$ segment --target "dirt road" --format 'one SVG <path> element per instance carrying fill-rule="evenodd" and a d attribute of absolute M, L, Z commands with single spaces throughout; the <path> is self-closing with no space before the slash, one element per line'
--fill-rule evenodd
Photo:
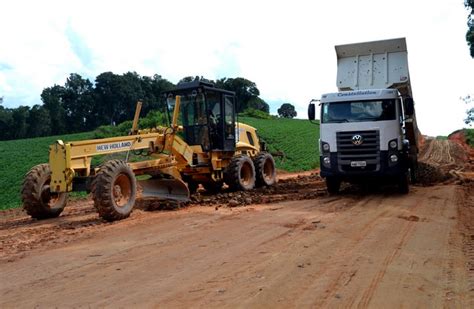
<path fill-rule="evenodd" d="M 426 187 L 414 187 L 409 195 L 398 195 L 395 188 L 362 188 L 346 187 L 338 197 L 331 197 L 324 193 L 324 185 L 316 175 L 306 174 L 298 178 L 288 178 L 280 182 L 276 189 L 258 191 L 249 196 L 223 195 L 214 199 L 204 196 L 195 198 L 194 204 L 177 210 L 135 211 L 129 219 L 109 224 L 98 219 L 89 200 L 78 201 L 69 206 L 60 218 L 43 221 L 33 221 L 17 211 L 4 212 L 0 224 L 0 307 L 91 307 L 103 306 L 126 307 L 359 307 L 474 307 L 474 202 L 472 182 L 461 185 L 450 183 Z M 229 199 L 240 200 L 245 207 L 226 207 Z M 432 151 L 439 152 L 438 146 L 433 144 Z"/>

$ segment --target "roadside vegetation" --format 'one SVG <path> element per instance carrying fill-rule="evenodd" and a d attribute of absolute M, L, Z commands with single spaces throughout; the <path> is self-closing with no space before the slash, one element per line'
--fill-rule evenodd
<path fill-rule="evenodd" d="M 467 144 L 471 146 L 472 147 L 474 147 L 474 129 L 465 129 L 465 135 Z"/>
<path fill-rule="evenodd" d="M 259 135 L 268 145 L 270 152 L 278 152 L 284 156 L 281 158 L 275 157 L 277 168 L 289 171 L 301 171 L 314 169 L 319 166 L 318 140 L 319 132 L 319 125 L 312 124 L 308 120 L 279 118 L 273 119 L 261 119 L 246 117 L 239 117 L 239 122 L 245 123 L 255 127 Z"/>

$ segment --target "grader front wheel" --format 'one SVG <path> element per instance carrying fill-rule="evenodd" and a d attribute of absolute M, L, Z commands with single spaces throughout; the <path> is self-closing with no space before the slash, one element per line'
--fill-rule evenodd
<path fill-rule="evenodd" d="M 93 192 L 94 205 L 99 213 L 99 216 L 108 221 L 114 221 L 123 219 L 128 217 L 132 211 L 135 203 L 137 189 L 135 176 L 131 168 L 124 162 L 120 160 L 112 160 L 101 165 L 100 169 L 95 178 L 92 186 Z"/>
<path fill-rule="evenodd" d="M 25 211 L 33 218 L 40 219 L 44 219 L 57 217 L 60 215 L 67 203 L 68 197 L 68 193 L 54 193 L 50 191 L 51 171 L 48 164 L 41 164 L 32 168 L 27 174 L 22 186 L 22 200 Z"/>

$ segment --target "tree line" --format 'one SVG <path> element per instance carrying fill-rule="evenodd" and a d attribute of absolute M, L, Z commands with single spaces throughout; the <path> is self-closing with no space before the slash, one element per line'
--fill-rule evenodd
<path fill-rule="evenodd" d="M 465 6 L 468 11 L 468 15 L 467 26 L 468 29 L 466 33 L 466 40 L 468 44 L 471 57 L 474 58 L 474 0 L 465 0 L 464 3 Z"/>
<path fill-rule="evenodd" d="M 4 108 L 0 99 L 0 140 L 5 140 L 82 132 L 92 130 L 102 125 L 114 125 L 133 118 L 137 100 L 142 100 L 142 115 L 146 115 L 151 111 L 159 110 L 164 111 L 164 101 L 160 98 L 160 93 L 174 88 L 176 85 L 159 75 L 147 76 L 141 76 L 135 72 L 128 72 L 120 75 L 109 72 L 103 72 L 96 77 L 94 83 L 78 74 L 74 73 L 70 74 L 64 85 L 55 85 L 43 89 L 41 96 L 42 104 L 31 106 L 20 106 L 16 108 Z M 207 80 L 202 77 L 193 77 L 189 76 L 182 79 L 177 83 L 188 82 L 197 79 L 203 80 L 213 83 L 217 87 L 236 92 L 236 109 L 238 113 L 250 108 L 267 113 L 269 112 L 269 105 L 259 97 L 260 93 L 255 83 L 244 78 L 224 78 L 216 80 Z"/>

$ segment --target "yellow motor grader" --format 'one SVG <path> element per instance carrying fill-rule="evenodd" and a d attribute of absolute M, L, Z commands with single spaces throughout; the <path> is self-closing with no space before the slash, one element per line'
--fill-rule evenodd
<path fill-rule="evenodd" d="M 23 183 L 22 194 L 23 207 L 32 218 L 42 219 L 58 217 L 68 202 L 68 193 L 74 191 L 84 191 L 91 192 L 99 216 L 108 221 L 120 220 L 130 216 L 137 198 L 165 200 L 188 201 L 190 192 L 194 192 L 200 183 L 208 192 L 217 192 L 226 183 L 231 190 L 249 190 L 257 186 L 272 186 L 276 181 L 275 163 L 271 154 L 266 151 L 266 146 L 258 137 L 255 128 L 236 122 L 235 101 L 235 94 L 203 82 L 193 82 L 180 85 L 175 89 L 163 94 L 168 111 L 172 114 L 170 127 L 160 127 L 138 130 L 138 121 L 141 104 L 137 106 L 132 128 L 128 136 L 70 142 L 56 141 L 49 149 L 49 164 L 41 164 L 34 167 L 28 172 Z M 125 158 L 106 161 L 98 166 L 91 165 L 93 156 L 108 155 L 122 153 Z M 129 153 L 146 152 L 147 160 L 129 163 Z"/>

